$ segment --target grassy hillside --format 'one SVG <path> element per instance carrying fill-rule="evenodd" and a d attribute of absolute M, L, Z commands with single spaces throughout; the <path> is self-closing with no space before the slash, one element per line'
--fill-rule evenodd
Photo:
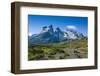
<path fill-rule="evenodd" d="M 88 48 L 86 47 L 88 47 L 87 43 L 87 39 L 83 38 L 85 39 L 75 40 L 71 40 L 63 42 L 49 44 L 35 45 L 32 46 L 28 48 L 28 60 L 51 60 L 64 59 L 68 59 L 83 58 L 87 58 L 88 52 Z"/>

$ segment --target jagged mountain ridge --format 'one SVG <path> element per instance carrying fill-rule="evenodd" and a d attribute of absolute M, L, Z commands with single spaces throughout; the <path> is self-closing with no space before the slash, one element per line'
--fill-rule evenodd
<path fill-rule="evenodd" d="M 58 27 L 54 30 L 52 25 L 48 26 L 49 27 L 45 26 L 41 29 L 43 30 L 38 34 L 33 34 L 33 35 L 28 37 L 29 46 L 30 45 L 37 44 L 41 44 L 54 43 L 64 41 L 72 40 L 76 39 L 80 39 L 84 37 L 85 36 L 81 33 L 75 30 L 70 29 L 66 29 L 66 31 L 63 31 Z"/>

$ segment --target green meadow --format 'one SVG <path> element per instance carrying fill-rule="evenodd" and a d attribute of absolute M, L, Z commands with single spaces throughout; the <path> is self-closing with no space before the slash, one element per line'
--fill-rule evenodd
<path fill-rule="evenodd" d="M 83 58 L 87 58 L 88 56 L 88 47 L 87 43 L 88 45 L 88 40 L 85 38 L 81 39 L 79 39 L 66 41 L 62 42 L 47 44 L 33 45 L 29 47 L 28 48 L 28 60 L 51 60 L 66 59 L 72 59 Z"/>

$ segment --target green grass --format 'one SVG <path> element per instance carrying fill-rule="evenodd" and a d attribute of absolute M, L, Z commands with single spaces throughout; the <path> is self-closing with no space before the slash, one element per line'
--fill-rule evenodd
<path fill-rule="evenodd" d="M 63 59 L 67 59 L 82 58 L 87 58 L 88 53 L 87 46 L 88 48 L 87 44 L 87 40 L 85 39 L 82 39 L 78 40 L 70 40 L 69 42 L 65 42 L 55 43 L 49 44 L 35 45 L 31 46 L 33 47 L 28 47 L 28 60 L 48 60 Z"/>

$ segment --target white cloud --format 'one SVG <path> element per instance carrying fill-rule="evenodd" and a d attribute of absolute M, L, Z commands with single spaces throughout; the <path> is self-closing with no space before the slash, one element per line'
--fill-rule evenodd
<path fill-rule="evenodd" d="M 28 36 L 32 36 L 32 33 L 29 33 Z"/>
<path fill-rule="evenodd" d="M 69 25 L 65 27 L 68 29 L 70 29 L 77 30 L 77 27 L 73 25 Z"/>

